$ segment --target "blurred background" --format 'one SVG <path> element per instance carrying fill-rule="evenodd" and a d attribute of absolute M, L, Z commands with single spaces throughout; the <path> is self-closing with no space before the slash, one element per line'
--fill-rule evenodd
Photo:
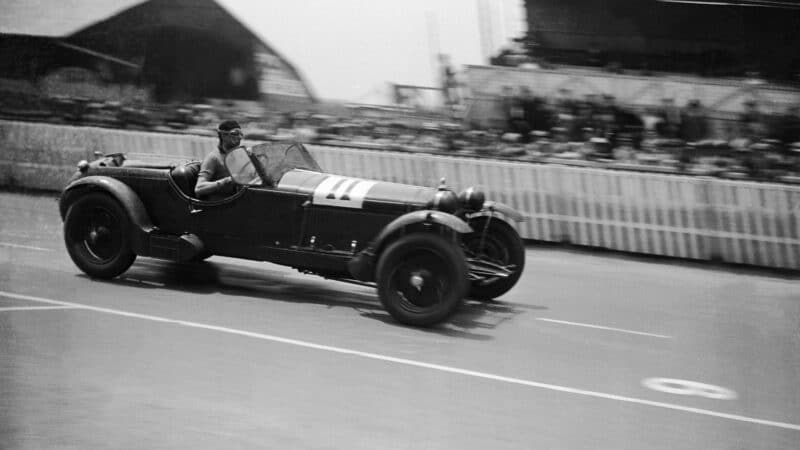
<path fill-rule="evenodd" d="M 231 118 L 241 122 L 250 140 L 295 140 L 322 145 L 441 154 L 790 183 L 800 183 L 800 19 L 800 4 L 794 1 L 566 0 L 459 0 L 250 2 L 243 0 L 0 0 L 0 118 L 8 119 L 213 136 L 218 121 Z"/>

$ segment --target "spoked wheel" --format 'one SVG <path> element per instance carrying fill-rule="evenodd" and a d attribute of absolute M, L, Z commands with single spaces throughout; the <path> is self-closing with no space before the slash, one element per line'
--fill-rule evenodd
<path fill-rule="evenodd" d="M 130 224 L 126 213 L 116 200 L 103 193 L 89 193 L 75 202 L 68 210 L 64 223 L 64 237 L 68 252 L 74 263 L 89 276 L 100 278 L 112 278 L 119 275 L 128 269 L 136 257 L 130 246 Z"/>
<path fill-rule="evenodd" d="M 395 319 L 402 323 L 417 326 L 430 326 L 445 320 L 455 312 L 462 301 L 468 287 L 467 270 L 462 251 L 455 245 L 436 235 L 419 233 L 406 236 L 391 244 L 382 254 L 377 269 L 378 293 L 384 307 Z"/>
<path fill-rule="evenodd" d="M 525 263 L 525 254 L 524 245 L 519 235 L 510 225 L 499 219 L 491 219 L 486 229 L 488 218 L 482 217 L 469 222 L 475 232 L 463 236 L 463 240 L 466 256 L 475 259 L 479 262 L 485 262 L 493 266 L 499 266 L 511 272 L 507 277 L 500 277 L 484 276 L 471 282 L 469 293 L 469 297 L 481 300 L 491 300 L 504 294 L 516 284 L 522 273 Z"/>

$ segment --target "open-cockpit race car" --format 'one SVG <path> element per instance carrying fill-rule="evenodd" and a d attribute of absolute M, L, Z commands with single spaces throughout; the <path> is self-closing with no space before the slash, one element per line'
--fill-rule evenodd
<path fill-rule="evenodd" d="M 441 183 L 438 189 L 356 178 L 325 173 L 302 144 L 264 143 L 249 148 L 239 147 L 226 154 L 225 163 L 238 189 L 229 198 L 206 202 L 195 197 L 194 190 L 200 162 L 159 164 L 127 160 L 122 153 L 106 155 L 91 162 L 80 161 L 78 170 L 63 191 L 59 201 L 67 251 L 76 265 L 92 278 L 113 278 L 125 272 L 139 255 L 181 262 L 203 259 L 215 255 L 271 262 L 328 278 L 376 286 L 383 307 L 400 323 L 426 327 L 450 318 L 465 297 L 486 300 L 505 294 L 519 280 L 525 264 L 524 244 L 513 226 L 524 217 L 506 205 L 485 200 L 483 192 L 471 187 L 457 194 Z"/>

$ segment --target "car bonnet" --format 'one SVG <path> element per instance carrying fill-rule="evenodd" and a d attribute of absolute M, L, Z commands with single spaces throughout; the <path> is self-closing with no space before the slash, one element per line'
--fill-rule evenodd
<path fill-rule="evenodd" d="M 332 206 L 348 208 L 364 209 L 374 205 L 390 204 L 423 206 L 434 196 L 436 189 L 432 188 L 380 181 L 371 180 L 302 170 L 293 170 L 283 175 L 277 187 L 281 190 L 307 194 L 311 197 L 312 204 L 323 206 Z"/>

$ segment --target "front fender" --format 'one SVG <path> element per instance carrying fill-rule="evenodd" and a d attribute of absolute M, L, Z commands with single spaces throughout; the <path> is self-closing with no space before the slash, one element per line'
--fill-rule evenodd
<path fill-rule="evenodd" d="M 399 229 L 415 223 L 436 223 L 450 228 L 459 233 L 469 233 L 473 231 L 471 227 L 466 222 L 454 215 L 440 211 L 432 210 L 421 210 L 408 213 L 401 216 L 389 223 L 381 232 L 375 240 L 379 242 L 387 236 Z"/>
<path fill-rule="evenodd" d="M 526 220 L 523 215 L 511 207 L 502 203 L 491 201 L 485 201 L 482 210 L 475 213 L 469 214 L 470 218 L 474 217 L 489 216 L 494 215 L 494 213 L 499 213 L 503 216 L 516 222 L 522 222 Z"/>
<path fill-rule="evenodd" d="M 143 203 L 136 193 L 128 186 L 119 180 L 105 176 L 87 176 L 73 181 L 66 186 L 59 200 L 59 208 L 62 220 L 65 218 L 69 207 L 79 198 L 81 194 L 90 191 L 104 191 L 116 199 L 126 211 L 133 226 L 132 247 L 137 254 L 144 256 L 149 255 L 149 234 L 153 231 L 154 227 Z"/>
<path fill-rule="evenodd" d="M 408 227 L 419 224 L 435 224 L 458 233 L 469 233 L 473 231 L 471 227 L 459 217 L 444 212 L 431 210 L 421 210 L 405 214 L 397 218 L 388 224 L 368 246 L 348 262 L 348 270 L 355 279 L 363 281 L 373 281 L 376 259 L 383 247 L 390 241 L 392 236 L 398 234 Z"/>

